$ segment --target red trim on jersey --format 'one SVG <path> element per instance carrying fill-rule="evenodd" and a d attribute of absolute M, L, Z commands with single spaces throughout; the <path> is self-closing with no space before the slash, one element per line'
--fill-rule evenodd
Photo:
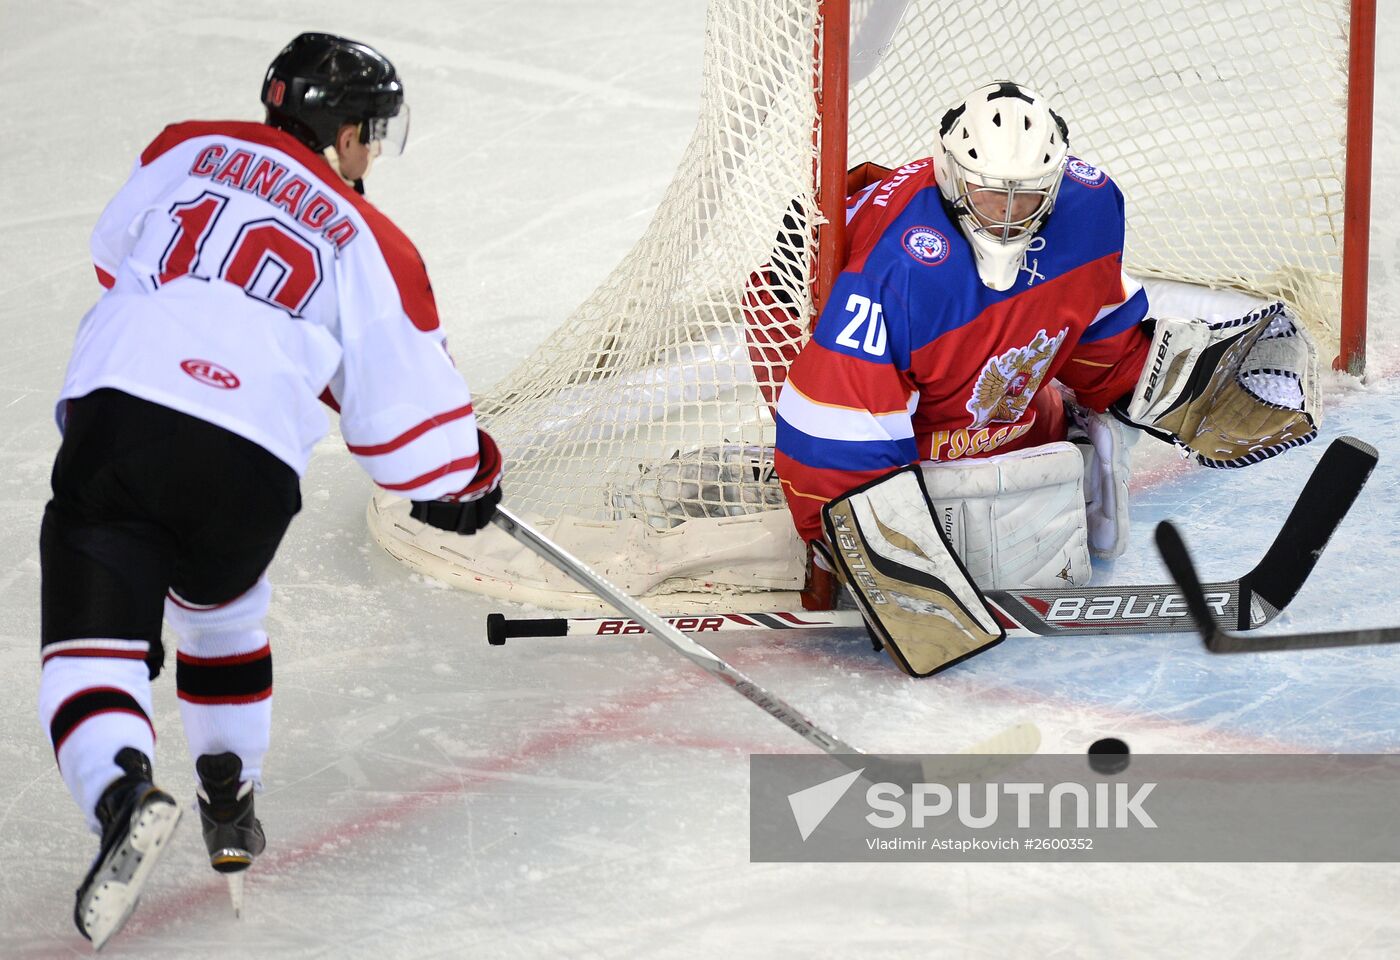
<path fill-rule="evenodd" d="M 379 484 L 383 489 L 391 491 L 400 491 L 409 490 L 423 485 L 453 472 L 475 469 L 479 461 L 479 455 L 472 456 L 455 460 L 409 481 L 395 484 Z"/>
<path fill-rule="evenodd" d="M 421 256 L 407 236 L 388 218 L 336 174 L 324 156 L 317 154 L 286 132 L 260 123 L 245 121 L 190 121 L 167 126 L 141 154 L 141 165 L 146 165 L 185 141 L 201 137 L 221 136 L 276 149 L 299 161 L 318 177 L 321 185 L 355 207 L 371 230 L 395 281 L 405 313 L 416 328 L 425 332 L 433 331 L 440 325 L 432 290 Z"/>
<path fill-rule="evenodd" d="M 101 267 L 94 264 L 94 268 L 99 282 L 105 289 L 110 289 L 114 287 L 116 278 Z"/>
<path fill-rule="evenodd" d="M 457 502 L 475 499 L 489 492 L 499 484 L 503 465 L 499 449 L 490 435 L 485 431 L 478 428 L 477 433 L 479 462 L 475 476 L 464 489 L 440 499 Z"/>
<path fill-rule="evenodd" d="M 382 444 L 361 446 L 347 443 L 347 448 L 351 453 L 362 456 L 374 456 L 386 454 L 401 448 L 425 433 L 440 426 L 471 415 L 474 409 L 470 403 L 456 409 L 432 417 L 411 428 L 393 439 Z"/>
<path fill-rule="evenodd" d="M 812 402 L 846 409 L 869 411 L 878 416 L 908 411 L 909 397 L 916 389 L 892 363 L 865 361 L 827 348 L 813 339 L 805 346 L 788 371 L 786 382 Z"/>
<path fill-rule="evenodd" d="M 340 405 L 331 391 L 329 387 L 326 387 L 319 396 L 319 400 L 338 414 L 340 413 Z"/>
<path fill-rule="evenodd" d="M 786 500 L 799 536 L 805 541 L 820 539 L 823 535 L 820 511 L 826 503 L 865 483 L 894 472 L 898 467 L 887 467 L 861 471 L 848 471 L 809 467 L 784 454 L 781 450 L 774 450 L 774 466 L 786 495 Z"/>
<path fill-rule="evenodd" d="M 250 662 L 270 656 L 270 644 L 264 644 L 261 648 L 248 653 L 217 657 L 200 657 L 189 654 L 183 651 L 177 651 L 177 661 L 193 666 L 208 667 L 216 667 L 231 666 Z"/>

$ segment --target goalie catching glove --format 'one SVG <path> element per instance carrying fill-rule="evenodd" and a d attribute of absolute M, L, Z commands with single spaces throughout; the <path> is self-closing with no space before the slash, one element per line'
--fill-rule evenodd
<path fill-rule="evenodd" d="M 861 486 L 825 504 L 822 513 L 823 524 L 837 574 L 855 599 L 874 638 L 906 675 L 925 678 L 1001 642 L 1007 634 L 949 544 L 936 519 L 920 466 L 916 463 Z"/>
<path fill-rule="evenodd" d="M 1320 413 L 1316 393 L 1317 371 L 1316 349 L 1308 336 L 1282 304 L 1275 301 L 1234 319 L 1156 319 L 1149 358 L 1132 395 L 1113 408 L 1122 419 L 1178 446 L 1206 467 L 1239 467 L 1263 460 L 1316 438 Z"/>
<path fill-rule="evenodd" d="M 426 501 L 412 501 L 410 512 L 412 518 L 435 528 L 466 535 L 472 535 L 489 523 L 502 497 L 500 486 L 502 463 L 499 449 L 486 431 L 478 430 L 478 467 L 472 482 L 461 491 L 438 500 Z"/>

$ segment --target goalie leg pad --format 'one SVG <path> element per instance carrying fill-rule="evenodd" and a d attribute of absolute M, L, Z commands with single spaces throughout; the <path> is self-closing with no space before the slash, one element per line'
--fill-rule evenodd
<path fill-rule="evenodd" d="M 855 489 L 823 506 L 823 524 L 837 571 L 859 606 L 873 635 L 900 669 L 911 676 L 925 678 L 999 643 L 1007 634 L 950 546 L 935 517 L 922 471 L 917 463 Z"/>
<path fill-rule="evenodd" d="M 944 534 L 973 579 L 983 589 L 1037 588 L 1087 584 L 1091 575 L 1083 487 L 1084 462 L 1075 444 L 1062 441 L 984 458 L 922 464 L 923 476 Z"/>

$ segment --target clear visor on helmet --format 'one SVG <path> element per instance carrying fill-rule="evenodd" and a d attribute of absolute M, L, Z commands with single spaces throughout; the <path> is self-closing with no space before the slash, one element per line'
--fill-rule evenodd
<path fill-rule="evenodd" d="M 1050 173 L 1036 179 L 1014 179 L 990 177 L 968 171 L 953 160 L 952 165 L 956 190 L 954 204 L 974 232 L 996 243 L 1012 243 L 1024 240 L 1038 230 L 1054 205 L 1061 180 L 1061 171 L 1058 167 Z"/>
<path fill-rule="evenodd" d="M 410 115 L 410 110 L 407 104 L 402 104 L 395 116 L 373 118 L 363 122 L 361 136 L 362 142 L 368 143 L 376 155 L 398 155 L 403 152 L 408 135 Z"/>

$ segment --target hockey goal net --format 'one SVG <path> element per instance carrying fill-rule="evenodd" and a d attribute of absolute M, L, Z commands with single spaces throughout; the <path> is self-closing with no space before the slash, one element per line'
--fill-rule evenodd
<path fill-rule="evenodd" d="M 1124 190 L 1128 213 L 1126 267 L 1136 274 L 1239 289 L 1284 299 L 1305 319 L 1329 357 L 1341 348 L 1358 371 L 1365 296 L 1364 272 L 1374 0 L 1160 0 L 1148 6 L 1115 0 L 709 0 L 701 112 L 696 132 L 646 234 L 596 292 L 476 409 L 507 455 L 506 492 L 514 510 L 634 595 L 649 595 L 661 611 L 793 608 L 805 561 L 772 474 L 773 398 L 840 263 L 845 169 L 866 160 L 890 166 L 931 154 L 941 113 L 961 94 L 990 79 L 1014 79 L 1040 89 L 1070 124 L 1071 152 L 1106 168 Z M 560 608 L 592 609 L 597 602 L 494 527 L 469 539 L 428 529 L 407 518 L 407 504 L 381 493 L 369 505 L 370 530 L 390 553 L 434 577 L 498 597 Z"/>

